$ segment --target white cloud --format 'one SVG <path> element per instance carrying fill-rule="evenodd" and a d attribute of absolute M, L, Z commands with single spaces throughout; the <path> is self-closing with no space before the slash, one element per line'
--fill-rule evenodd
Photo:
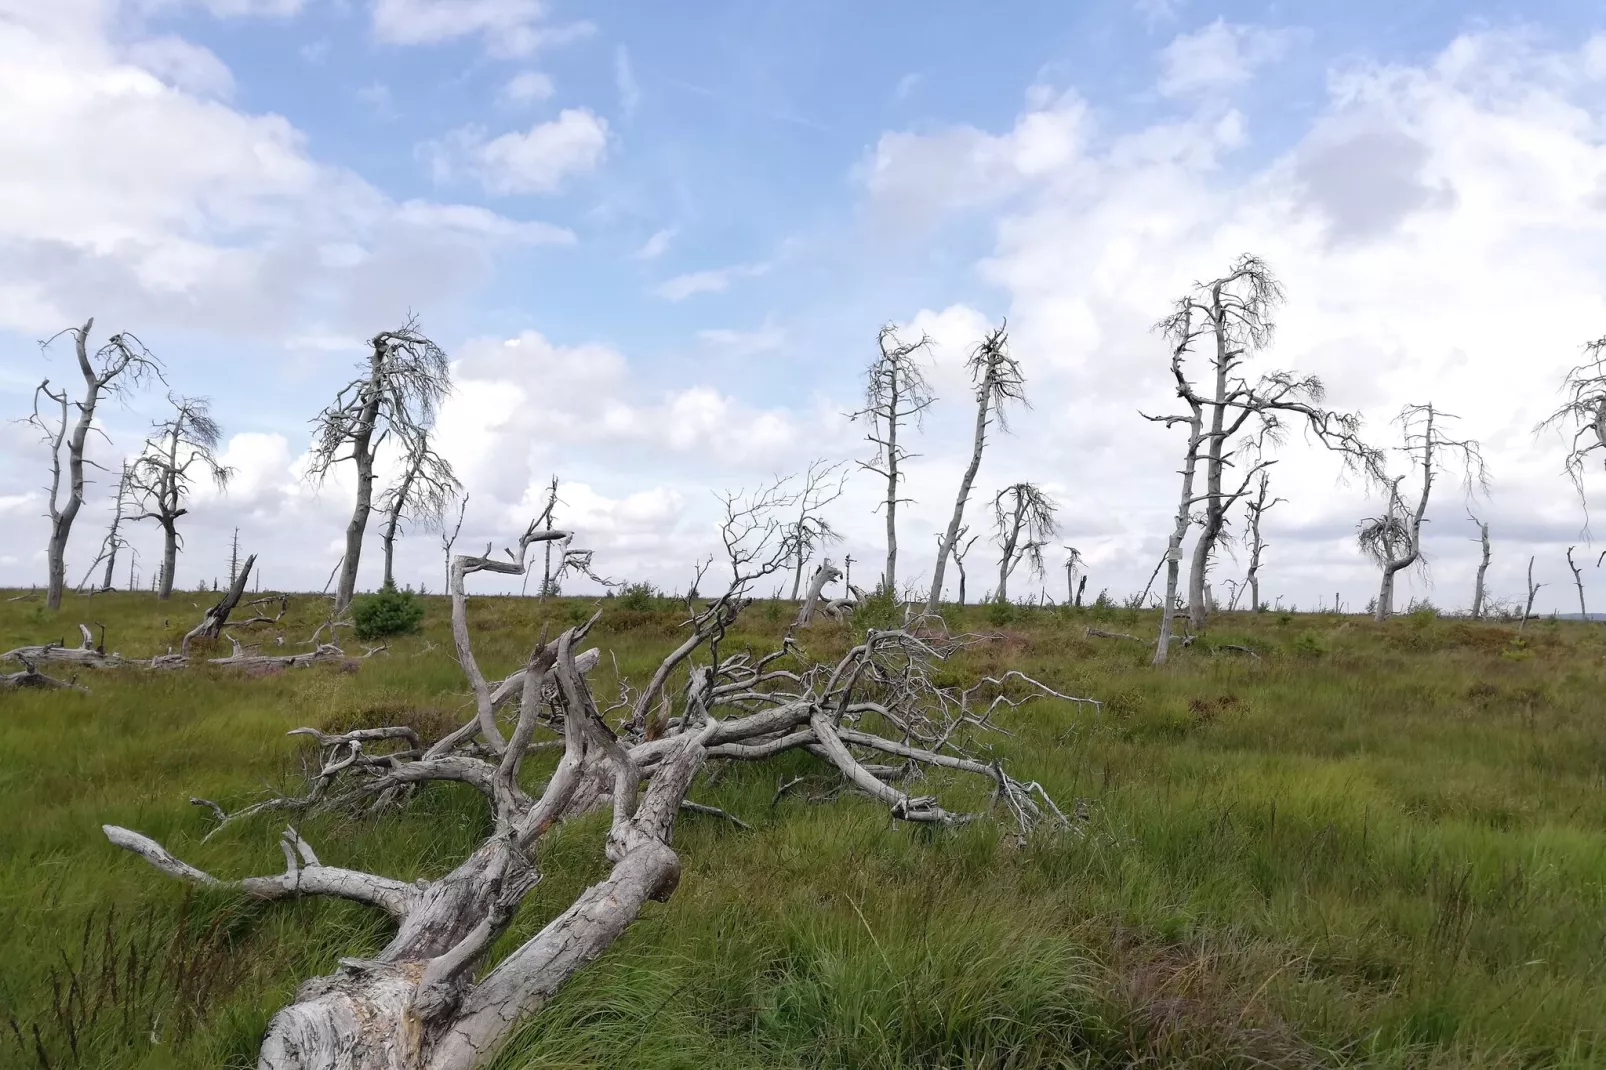
<path fill-rule="evenodd" d="M 90 7 L 23 7 L 17 20 L 0 20 L 0 294 L 0 326 L 29 331 L 59 327 L 88 306 L 114 322 L 130 315 L 148 331 L 176 321 L 196 329 L 246 330 L 266 340 L 298 332 L 305 310 L 322 304 L 320 314 L 365 321 L 381 308 L 387 316 L 419 293 L 447 293 L 477 272 L 496 241 L 566 241 L 566 236 L 540 224 L 523 224 L 457 205 L 397 204 L 358 176 L 312 158 L 303 134 L 281 115 L 245 113 L 191 91 L 199 79 L 217 93 L 222 81 L 197 51 L 166 40 L 143 59 L 167 63 L 167 82 L 123 57 Z"/>
<path fill-rule="evenodd" d="M 722 355 L 733 358 L 744 358 L 779 349 L 785 344 L 787 337 L 785 329 L 767 322 L 764 326 L 751 330 L 742 330 L 723 328 L 698 330 L 697 335 L 699 340 Z"/>
<path fill-rule="evenodd" d="M 1293 33 L 1254 26 L 1232 25 L 1219 18 L 1192 34 L 1178 35 L 1161 53 L 1161 76 L 1158 83 L 1159 92 L 1168 98 L 1217 93 L 1234 89 L 1249 82 L 1256 68 L 1279 59 L 1293 41 Z"/>
<path fill-rule="evenodd" d="M 914 91 L 923 80 L 923 76 L 917 72 L 911 72 L 903 75 L 896 84 L 893 91 L 893 99 L 897 101 L 906 100 Z"/>
<path fill-rule="evenodd" d="M 1007 293 L 1010 328 L 1036 408 L 984 463 L 984 481 L 1003 471 L 1060 483 L 1074 507 L 1065 532 L 1098 566 L 1091 589 L 1138 590 L 1161 552 L 1180 441 L 1142 422 L 1136 410 L 1169 411 L 1163 344 L 1147 329 L 1194 280 L 1211 277 L 1246 249 L 1266 258 L 1289 290 L 1275 345 L 1259 362 L 1320 374 L 1336 407 L 1363 410 L 1374 438 L 1392 438 L 1387 422 L 1403 402 L 1431 400 L 1463 417 L 1462 429 L 1485 442 L 1496 484 L 1488 514 L 1506 541 L 1490 575 L 1497 592 L 1514 593 L 1528 553 L 1559 560 L 1560 547 L 1577 540 L 1581 518 L 1559 466 L 1562 446 L 1529 430 L 1556 402 L 1559 377 L 1606 322 L 1606 273 L 1597 254 L 1606 234 L 1606 123 L 1601 122 L 1602 72 L 1592 65 L 1606 37 L 1571 52 L 1540 52 L 1519 38 L 1491 33 L 1460 38 L 1424 67 L 1356 65 L 1333 74 L 1331 104 L 1284 154 L 1257 172 L 1228 179 L 1217 165 L 1245 136 L 1241 118 L 1212 113 L 1091 139 L 1085 109 L 1070 102 L 1030 110 L 999 135 L 972 130 L 883 136 L 869 183 L 874 211 L 894 211 L 898 200 L 920 199 L 932 211 L 969 211 L 993 204 L 1001 188 L 993 251 L 979 266 L 983 280 Z M 1292 500 L 1268 518 L 1274 592 L 1308 606 L 1340 587 L 1351 606 L 1363 605 L 1377 578 L 1353 549 L 1354 524 L 1377 507 L 1356 486 L 1334 486 L 1338 465 L 1295 433 L 1273 472 L 1273 489 Z M 1433 504 L 1436 599 L 1465 604 L 1473 559 L 1457 495 L 1445 488 Z M 952 493 L 920 464 L 912 473 L 910 495 L 922 503 Z M 1220 86 L 1237 75 L 1201 64 L 1190 86 Z M 906 544 L 919 545 L 924 504 L 910 508 Z M 1229 558 L 1221 576 L 1243 570 Z"/>
<path fill-rule="evenodd" d="M 550 98 L 555 92 L 553 81 L 548 74 L 535 70 L 525 70 L 512 77 L 503 87 L 501 94 L 503 101 L 512 104 L 523 104 L 544 101 Z"/>
<path fill-rule="evenodd" d="M 469 36 L 482 36 L 491 54 L 504 57 L 527 57 L 544 48 L 565 44 L 595 32 L 591 23 L 579 22 L 555 26 L 547 23 L 548 9 L 543 0 L 374 0 L 371 13 L 373 31 L 381 42 L 400 45 L 438 44 Z"/>
<path fill-rule="evenodd" d="M 656 259 L 667 251 L 677 232 L 675 228 L 662 228 L 651 235 L 632 255 L 632 259 L 647 260 Z"/>
<path fill-rule="evenodd" d="M 678 275 L 658 285 L 653 291 L 655 295 L 675 303 L 699 294 L 725 292 L 738 279 L 763 276 L 771 269 L 768 263 L 733 265 L 725 268 L 706 270 Z"/>
<path fill-rule="evenodd" d="M 127 56 L 131 63 L 152 73 L 174 88 L 198 95 L 226 100 L 233 96 L 234 81 L 231 73 L 218 57 L 209 50 L 174 36 L 167 35 L 137 41 L 129 46 Z"/>
<path fill-rule="evenodd" d="M 641 99 L 641 91 L 635 76 L 628 49 L 622 44 L 616 47 L 614 55 L 614 74 L 621 110 L 627 116 L 633 114 L 639 106 Z"/>
<path fill-rule="evenodd" d="M 420 148 L 437 182 L 451 182 L 460 172 L 474 176 L 488 192 L 501 195 L 518 194 L 546 194 L 556 192 L 569 177 L 594 171 L 605 155 L 608 139 L 608 122 L 586 109 L 564 109 L 555 120 L 535 124 L 524 132 L 513 131 L 488 140 L 482 127 L 465 127 L 454 132 L 443 141 L 427 143 Z"/>

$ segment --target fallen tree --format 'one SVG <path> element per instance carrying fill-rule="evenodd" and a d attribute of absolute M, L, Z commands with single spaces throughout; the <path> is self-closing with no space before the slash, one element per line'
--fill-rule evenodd
<path fill-rule="evenodd" d="M 610 947 L 650 901 L 668 899 L 681 878 L 681 862 L 672 845 L 675 820 L 699 771 L 707 761 L 759 761 L 799 749 L 815 756 L 902 821 L 953 827 L 981 816 L 949 809 L 933 794 L 914 795 L 897 785 L 932 767 L 978 776 L 994 785 L 994 803 L 1014 819 L 1022 837 L 1038 822 L 1068 823 L 1040 786 L 1011 778 L 998 761 L 970 755 L 957 741 L 964 728 L 987 729 L 995 709 L 1043 694 L 1071 700 L 1015 672 L 965 689 L 939 687 L 930 665 L 977 639 L 962 637 L 935 643 L 900 630 L 875 631 L 835 662 L 810 662 L 789 638 L 765 656 L 721 653 L 721 640 L 747 604 L 750 584 L 785 567 L 790 552 L 764 523 L 725 532 L 734 576 L 729 588 L 687 622 L 688 638 L 664 659 L 642 692 L 622 696 L 623 724 L 606 724 L 591 694 L 578 648 L 597 617 L 533 648 L 520 671 L 493 687 L 476 661 L 467 621 L 466 577 L 480 571 L 522 575 L 530 545 L 555 537 L 531 524 L 508 559 L 458 555 L 451 566 L 452 631 L 458 660 L 473 692 L 475 715 L 456 731 L 427 747 L 405 726 L 332 734 L 313 731 L 323 762 L 306 797 L 277 804 L 301 812 L 397 803 L 436 780 L 469 784 L 481 794 L 495 822 L 487 839 L 453 870 L 436 880 L 410 882 L 325 864 L 293 828 L 283 835 L 285 872 L 227 882 L 192 867 L 140 833 L 106 825 L 107 838 L 174 878 L 270 900 L 324 894 L 372 905 L 395 919 L 395 936 L 373 959 L 343 958 L 334 973 L 308 981 L 269 1024 L 259 1057 L 262 1070 L 464 1070 L 485 1065 L 571 976 Z M 544 835 L 566 817 L 602 808 L 613 811 L 603 847 L 613 869 L 522 945 L 485 972 L 480 964 L 542 874 L 536 848 Z M 527 793 L 519 772 L 545 731 L 562 754 L 539 794 Z M 984 709 L 977 706 L 982 686 L 999 692 Z"/>

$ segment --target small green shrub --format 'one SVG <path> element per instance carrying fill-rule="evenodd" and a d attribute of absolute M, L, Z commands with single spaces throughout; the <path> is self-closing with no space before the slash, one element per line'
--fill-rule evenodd
<path fill-rule="evenodd" d="M 659 592 L 650 582 L 639 582 L 626 585 L 619 593 L 617 604 L 620 609 L 639 611 L 648 611 L 656 608 Z"/>
<path fill-rule="evenodd" d="M 410 589 L 400 590 L 393 586 L 386 586 L 376 593 L 359 597 L 352 603 L 352 617 L 356 636 L 360 639 L 370 639 L 409 633 L 416 631 L 424 616 L 424 606 Z"/>
<path fill-rule="evenodd" d="M 1017 606 L 1006 600 L 996 599 L 988 603 L 986 614 L 986 619 L 989 624 L 995 626 L 1007 625 L 1015 620 L 1017 615 Z"/>
<path fill-rule="evenodd" d="M 1292 642 L 1290 648 L 1295 655 L 1306 658 L 1317 658 L 1323 655 L 1326 651 L 1325 647 L 1315 634 L 1309 631 L 1303 631 Z"/>

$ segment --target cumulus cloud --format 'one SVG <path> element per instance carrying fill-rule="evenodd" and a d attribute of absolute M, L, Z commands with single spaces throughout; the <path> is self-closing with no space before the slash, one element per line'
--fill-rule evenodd
<path fill-rule="evenodd" d="M 1595 252 L 1606 233 L 1606 143 L 1599 120 L 1601 39 L 1573 51 L 1543 52 L 1504 34 L 1460 38 L 1423 67 L 1354 65 L 1334 72 L 1330 102 L 1297 141 L 1263 168 L 1226 177 L 1219 163 L 1244 140 L 1243 120 L 1213 112 L 1090 137 L 1086 109 L 1069 101 L 1029 108 L 1012 128 L 995 134 L 969 129 L 883 136 L 865 185 L 874 210 L 896 211 L 891 201 L 923 200 L 929 211 L 953 213 L 996 202 L 993 251 L 978 265 L 984 280 L 1007 293 L 1010 327 L 1036 409 L 984 464 L 1059 483 L 1072 507 L 1065 531 L 1117 590 L 1139 588 L 1161 552 L 1181 441 L 1137 416 L 1173 405 L 1162 344 L 1147 329 L 1193 281 L 1220 273 L 1241 251 L 1259 253 L 1278 271 L 1291 296 L 1264 368 L 1289 367 L 1322 375 L 1334 406 L 1364 411 L 1375 440 L 1393 442 L 1389 420 L 1404 402 L 1431 400 L 1463 417 L 1462 429 L 1484 441 L 1496 479 L 1493 499 L 1478 506 L 1515 541 L 1491 572 L 1496 587 L 1520 587 L 1517 558 L 1578 540 L 1580 517 L 1559 467 L 1559 444 L 1533 438 L 1529 429 L 1555 402 L 1559 377 L 1606 320 L 1606 280 Z M 1278 591 L 1307 605 L 1341 587 L 1352 606 L 1362 603 L 1375 578 L 1353 547 L 1355 522 L 1375 508 L 1359 486 L 1338 483 L 1338 465 L 1295 433 L 1281 453 L 1272 480 L 1291 501 L 1267 517 Z M 1439 597 L 1454 605 L 1474 561 L 1457 492 L 1445 486 L 1436 500 L 1431 552 Z M 1238 74 L 1200 62 L 1178 88 L 1229 85 Z M 1034 143 L 1054 146 L 1028 168 Z M 982 324 L 951 313 L 971 336 Z M 1223 578 L 1243 569 L 1229 558 L 1220 565 Z"/>
<path fill-rule="evenodd" d="M 555 93 L 555 86 L 549 74 L 534 70 L 526 70 L 518 73 L 506 82 L 501 91 L 502 100 L 512 104 L 522 104 L 547 100 Z"/>
<path fill-rule="evenodd" d="M 1219 18 L 1195 33 L 1179 35 L 1160 54 L 1161 74 L 1157 87 L 1161 94 L 1170 97 L 1196 96 L 1232 90 L 1249 82 L 1256 68 L 1279 59 L 1291 44 L 1294 34 L 1290 31 L 1279 31 L 1256 26 L 1232 25 Z"/>
<path fill-rule="evenodd" d="M 294 332 L 306 310 L 353 319 L 392 313 L 411 293 L 450 293 L 481 270 L 497 241 L 562 240 L 553 228 L 496 218 L 480 209 L 412 201 L 399 204 L 358 176 L 313 158 L 303 133 L 282 116 L 239 111 L 214 98 L 224 85 L 217 67 L 168 39 L 143 51 L 115 48 L 93 7 L 26 6 L 16 19 L 0 19 L 0 299 L 0 326 L 33 332 L 58 327 L 91 306 L 112 320 L 136 312 L 147 330 L 175 321 L 200 329 L 245 330 L 265 339 Z"/>
<path fill-rule="evenodd" d="M 421 149 L 437 182 L 448 182 L 465 173 L 476 179 L 487 192 L 500 195 L 521 194 L 549 194 L 557 191 L 570 177 L 593 171 L 604 157 L 608 141 L 608 123 L 587 109 L 564 109 L 555 120 L 533 124 L 527 131 L 512 131 L 490 139 L 480 126 L 460 128 L 442 141 L 428 143 Z"/>

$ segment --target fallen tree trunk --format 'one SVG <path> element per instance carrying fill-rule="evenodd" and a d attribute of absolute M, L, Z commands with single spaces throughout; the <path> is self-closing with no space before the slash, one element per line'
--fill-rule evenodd
<path fill-rule="evenodd" d="M 572 975 L 605 951 L 652 900 L 668 899 L 681 879 L 681 862 L 672 845 L 674 823 L 698 771 L 708 760 L 759 760 L 796 750 L 807 751 L 904 821 L 956 826 L 981 815 L 945 810 L 934 795 L 912 796 L 893 784 L 911 767 L 932 766 L 986 777 L 1023 835 L 1039 820 L 1066 821 L 1039 786 L 1014 781 L 997 762 L 967 757 L 956 735 L 965 725 L 984 726 L 1002 696 L 983 712 L 969 709 L 975 691 L 938 687 L 927 670 L 932 662 L 978 639 L 949 640 L 941 648 L 904 631 L 873 631 L 837 662 L 781 667 L 800 655 L 788 639 L 766 657 L 720 656 L 718 642 L 746 604 L 745 586 L 783 565 L 778 553 L 765 568 L 737 574 L 731 589 L 691 621 L 692 638 L 665 658 L 665 664 L 688 662 L 692 651 L 705 650 L 709 661 L 691 665 L 685 687 L 672 695 L 661 665 L 646 706 L 660 711 L 638 730 L 633 707 L 616 731 L 598 712 L 575 650 L 597 618 L 533 648 L 521 670 L 493 689 L 478 666 L 469 638 L 463 578 L 476 571 L 522 572 L 528 546 L 544 536 L 532 523 L 512 561 L 459 555 L 452 565 L 452 623 L 457 656 L 474 694 L 475 713 L 461 728 L 427 749 L 406 726 L 333 734 L 303 728 L 319 747 L 322 765 L 305 797 L 269 801 L 231 816 L 205 799 L 223 823 L 265 809 L 340 811 L 401 801 L 433 781 L 454 781 L 475 787 L 493 815 L 492 832 L 462 863 L 439 879 L 411 883 L 326 865 L 292 828 L 283 835 L 284 873 L 227 882 L 188 865 L 142 834 L 107 825 L 107 838 L 173 878 L 267 900 L 326 894 L 372 905 L 395 920 L 396 934 L 372 959 L 342 959 L 334 973 L 308 981 L 270 1022 L 259 1054 L 261 1070 L 472 1070 L 493 1061 L 501 1047 Z M 613 868 L 542 929 L 481 977 L 478 967 L 541 876 L 537 843 L 557 822 L 599 807 L 612 807 L 604 851 Z M 519 770 L 541 731 L 557 734 L 563 754 L 538 796 L 525 792 Z M 505 737 L 495 714 L 518 677 L 517 722 Z M 900 767 L 868 763 L 855 751 L 901 757 Z M 1075 700 L 1013 673 L 1046 695 Z"/>

